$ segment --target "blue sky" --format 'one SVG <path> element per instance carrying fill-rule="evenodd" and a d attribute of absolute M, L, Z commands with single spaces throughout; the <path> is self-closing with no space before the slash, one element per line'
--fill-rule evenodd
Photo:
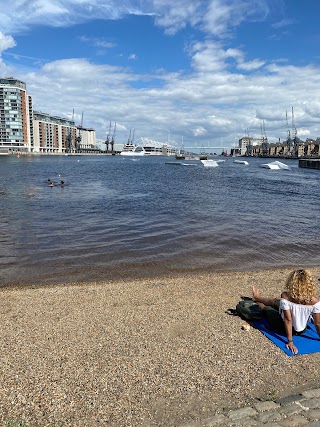
<path fill-rule="evenodd" d="M 9 0 L 0 0 L 0 76 L 15 76 L 26 82 L 28 92 L 33 98 L 34 109 L 65 117 L 71 117 L 74 108 L 76 122 L 80 123 L 83 111 L 84 126 L 94 128 L 98 138 L 106 138 L 110 121 L 117 124 L 116 142 L 121 143 L 127 140 L 131 128 L 135 128 L 135 137 L 165 142 L 169 139 L 172 144 L 180 146 L 182 138 L 185 146 L 221 146 L 229 148 L 248 131 L 251 136 L 259 137 L 263 121 L 270 143 L 286 138 L 286 110 L 291 128 L 291 112 L 293 106 L 295 126 L 301 139 L 320 137 L 320 32 L 317 21 L 320 14 L 320 3 L 316 0 L 167 0 Z"/>

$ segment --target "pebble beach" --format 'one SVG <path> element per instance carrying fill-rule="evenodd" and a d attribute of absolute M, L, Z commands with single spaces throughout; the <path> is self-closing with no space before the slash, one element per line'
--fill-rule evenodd
<path fill-rule="evenodd" d="M 252 285 L 257 286 L 263 295 L 279 296 L 291 268 L 249 272 L 211 273 L 175 277 L 86 283 L 74 283 L 46 286 L 0 287 L 1 340 L 0 375 L 0 421 L 3 426 L 57 427 L 134 426 L 140 427 L 185 426 L 232 410 L 261 401 L 273 400 L 307 388 L 319 387 L 320 353 L 289 357 L 255 329 L 242 330 L 243 321 L 238 317 L 225 314 L 226 309 L 234 308 L 242 295 L 251 296 Z M 310 268 L 318 285 L 320 275 L 320 267 Z"/>

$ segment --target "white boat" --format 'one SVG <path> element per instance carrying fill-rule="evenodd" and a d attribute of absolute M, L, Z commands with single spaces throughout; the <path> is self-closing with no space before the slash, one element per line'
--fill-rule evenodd
<path fill-rule="evenodd" d="M 201 162 L 204 166 L 205 167 L 218 167 L 218 165 L 217 161 L 213 160 L 200 160 Z"/>
<path fill-rule="evenodd" d="M 176 149 L 167 143 L 164 143 L 158 142 L 148 138 L 140 138 L 140 144 L 143 148 L 145 152 L 145 155 L 156 156 L 174 156 L 176 152 Z"/>
<path fill-rule="evenodd" d="M 177 166 L 197 166 L 197 164 L 195 163 L 187 163 L 176 161 L 174 162 L 165 162 L 165 164 Z"/>
<path fill-rule="evenodd" d="M 274 161 L 274 162 L 267 163 L 265 164 L 261 164 L 260 167 L 269 169 L 278 170 L 282 169 L 287 170 L 291 169 L 289 167 L 289 166 L 283 163 L 278 161 Z"/>
<path fill-rule="evenodd" d="M 246 161 L 242 160 L 234 160 L 233 164 L 234 163 L 246 165 L 248 165 L 250 164 Z"/>
<path fill-rule="evenodd" d="M 125 144 L 121 152 L 120 151 L 120 155 L 125 156 L 144 156 L 145 154 L 144 148 L 136 144 L 130 143 L 126 143 L 128 144 Z"/>

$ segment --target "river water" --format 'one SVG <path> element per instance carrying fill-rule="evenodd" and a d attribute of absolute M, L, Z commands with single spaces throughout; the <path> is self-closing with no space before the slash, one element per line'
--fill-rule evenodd
<path fill-rule="evenodd" d="M 194 161 L 192 166 L 175 166 L 165 163 L 174 159 L 163 157 L 147 157 L 134 160 L 118 156 L 0 156 L 0 284 L 44 284 L 167 275 L 212 271 L 239 271 L 291 266 L 312 266 L 320 263 L 319 196 L 320 171 L 299 168 L 297 160 L 284 160 L 291 170 L 271 170 L 260 168 L 259 164 L 273 161 L 269 159 L 249 159 L 249 166 L 234 163 L 230 157 L 217 168 L 204 168 L 200 162 Z M 48 178 L 58 182 L 64 179 L 65 187 L 48 187 Z"/>

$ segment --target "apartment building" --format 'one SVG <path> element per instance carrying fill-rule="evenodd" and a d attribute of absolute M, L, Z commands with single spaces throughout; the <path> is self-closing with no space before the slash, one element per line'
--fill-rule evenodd
<path fill-rule="evenodd" d="M 0 78 L 0 153 L 25 152 L 29 151 L 33 144 L 33 138 L 32 131 L 33 127 L 32 120 L 32 97 L 27 95 L 26 84 L 19 80 L 12 77 L 7 77 L 5 78 Z"/>
<path fill-rule="evenodd" d="M 71 153 L 76 151 L 76 127 L 74 121 L 45 113 L 34 111 L 33 114 L 33 124 L 34 146 L 32 150 L 30 150 L 36 153 L 47 154 Z"/>

